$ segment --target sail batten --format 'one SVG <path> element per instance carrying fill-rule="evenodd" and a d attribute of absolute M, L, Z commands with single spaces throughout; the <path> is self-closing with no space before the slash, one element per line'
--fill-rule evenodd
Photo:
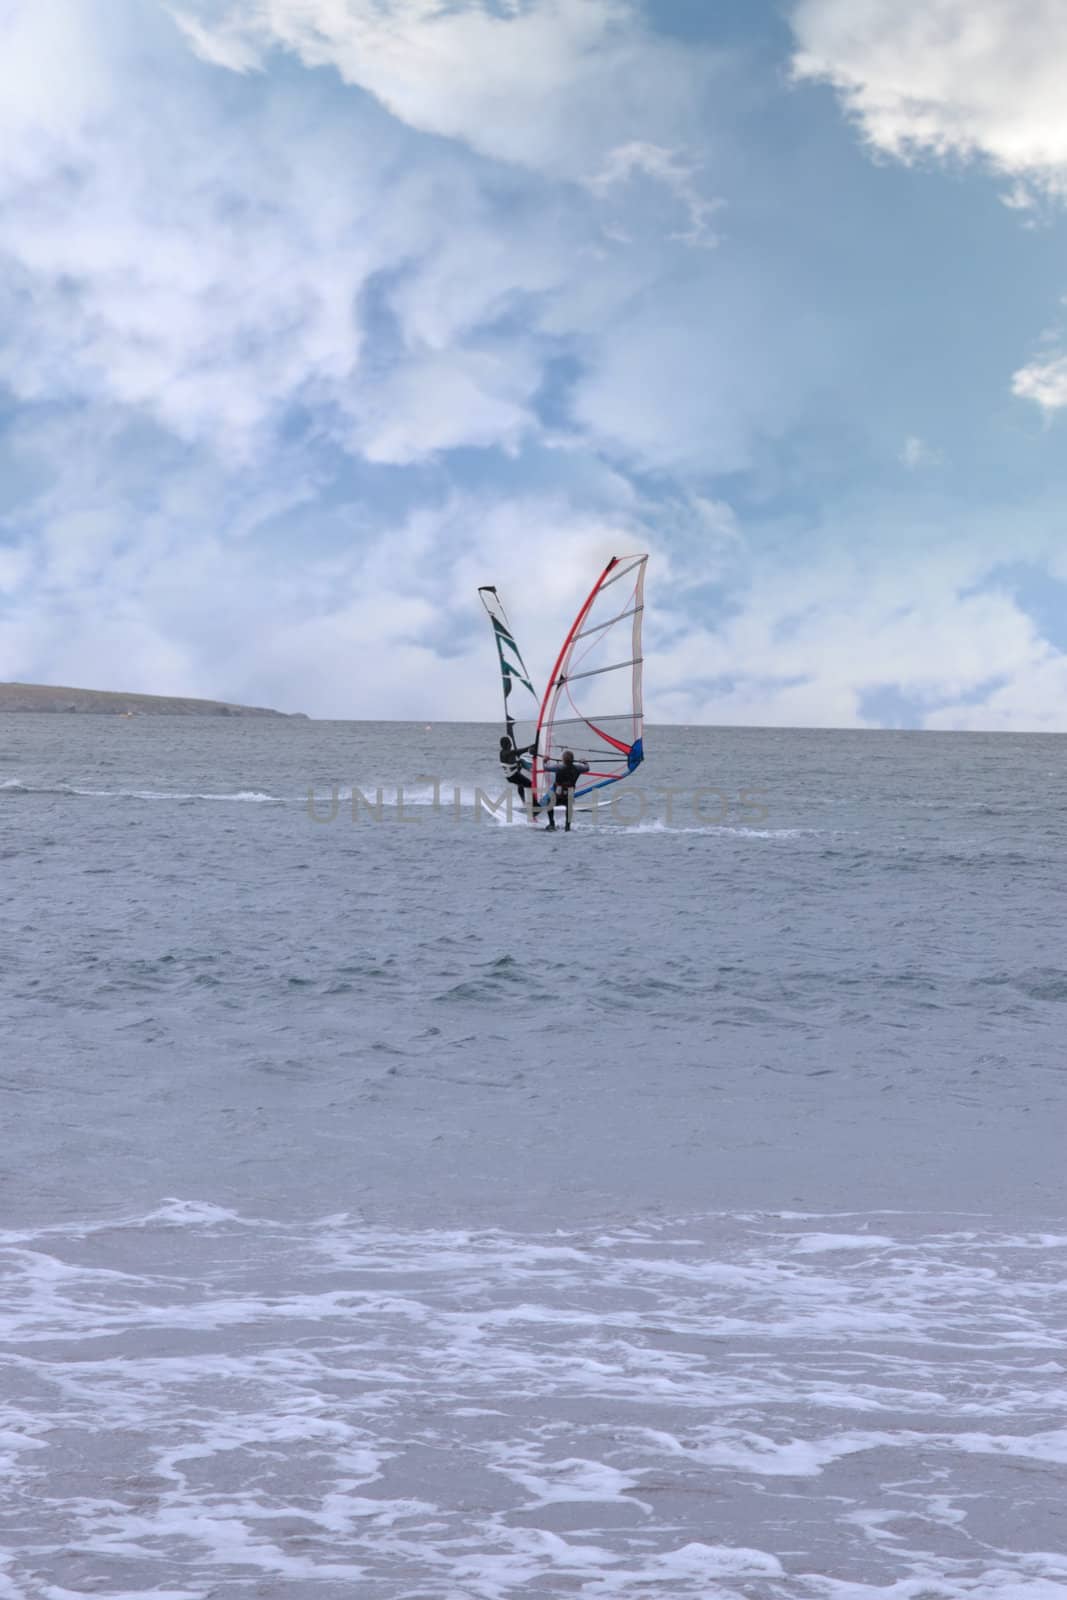
<path fill-rule="evenodd" d="M 564 679 L 564 683 L 569 683 L 634 666 L 639 664 L 639 658 L 632 658 L 627 660 L 579 673 L 573 673 Z"/>
<path fill-rule="evenodd" d="M 579 639 L 601 632 L 611 627 L 617 622 L 628 616 L 633 616 L 643 607 L 632 607 L 619 613 L 615 616 L 593 627 L 581 629 L 575 637 Z"/>
<path fill-rule="evenodd" d="M 620 570 L 598 586 L 601 593 L 605 590 L 631 573 L 638 564 L 643 565 L 647 560 L 647 555 L 632 558 L 613 558 L 620 566 Z M 630 565 L 620 565 L 628 561 Z"/>

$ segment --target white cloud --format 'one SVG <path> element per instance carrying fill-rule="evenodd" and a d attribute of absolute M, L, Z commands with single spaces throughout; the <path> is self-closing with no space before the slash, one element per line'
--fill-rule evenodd
<path fill-rule="evenodd" d="M 412 459 L 446 445 L 514 444 L 536 378 L 520 345 L 505 355 L 464 345 L 480 325 L 499 317 L 517 296 L 548 292 L 566 276 L 578 224 L 565 204 L 549 216 L 516 206 L 507 232 L 494 227 L 476 168 L 434 148 L 411 149 L 414 137 L 360 100 L 348 109 L 322 107 L 310 122 L 286 89 L 258 79 L 239 116 L 216 94 L 217 82 L 182 54 L 176 35 L 144 40 L 156 90 L 149 100 L 108 34 L 93 36 L 81 93 L 25 96 L 17 83 L 36 57 L 36 77 L 64 92 L 76 66 L 62 51 L 54 81 L 49 50 L 53 33 L 85 15 L 73 0 L 42 0 L 41 8 L 17 7 L 16 51 L 0 60 L 0 99 L 9 137 L 0 151 L 0 301 L 7 386 L 21 400 L 117 404 L 155 419 L 184 439 L 248 458 L 265 447 L 288 409 L 299 404 L 348 418 L 338 433 L 354 443 L 365 439 L 375 459 Z M 387 381 L 364 361 L 369 316 L 361 301 L 376 279 L 394 274 L 391 312 L 400 322 Z M 402 438 L 400 455 L 382 442 Z M 433 413 L 434 390 L 446 410 Z M 430 363 L 425 344 L 441 353 Z"/>
<path fill-rule="evenodd" d="M 923 156 L 949 161 L 978 161 L 1008 183 L 1000 199 L 1033 226 L 1037 198 L 1067 201 L 1067 9 L 1061 0 L 797 0 L 791 19 L 798 46 L 793 68 L 797 78 L 831 83 L 871 148 L 906 163 Z M 1013 376 L 1013 393 L 1052 411 L 1067 405 L 1067 356 L 1027 364 Z"/>
<path fill-rule="evenodd" d="M 650 715 L 683 722 L 840 726 L 869 726 L 865 703 L 887 689 L 915 704 L 920 725 L 935 727 L 1067 728 L 1067 696 L 1057 702 L 1052 691 L 1067 657 L 1050 643 L 1016 599 L 995 582 L 997 566 L 1007 558 L 1053 571 L 1062 541 L 1062 514 L 1054 501 L 1030 509 L 990 508 L 980 516 L 968 516 L 946 501 L 917 499 L 860 500 L 840 510 L 820 538 L 799 543 L 785 527 L 777 538 L 746 547 L 743 560 L 728 569 L 723 610 L 713 626 L 696 622 L 684 590 L 649 579 L 654 629 L 646 675 Z"/>
<path fill-rule="evenodd" d="M 917 436 L 909 436 L 905 441 L 898 458 L 902 464 L 910 470 L 934 467 L 943 463 L 943 454 Z"/>
<path fill-rule="evenodd" d="M 31 568 L 31 557 L 29 549 L 12 546 L 0 545 L 0 594 L 13 593 L 23 585 Z"/>
<path fill-rule="evenodd" d="M 332 437 L 376 460 L 406 462 L 459 446 L 514 448 L 535 423 L 529 403 L 558 344 L 604 326 L 605 309 L 662 274 L 670 237 L 632 252 L 604 251 L 605 205 L 579 183 L 543 181 L 602 164 L 602 189 L 625 189 L 625 172 L 651 175 L 678 212 L 666 234 L 703 241 L 711 208 L 683 154 L 647 135 L 684 132 L 696 66 L 673 46 L 651 38 L 625 0 L 553 0 L 545 6 L 442 5 L 426 0 L 273 0 L 271 7 L 180 9 L 176 28 L 163 10 L 118 0 L 105 21 L 91 20 L 80 0 L 13 0 L 11 44 L 0 64 L 0 313 L 7 385 L 20 401 L 120 405 L 160 423 L 188 442 L 255 460 L 294 407 L 313 410 Z M 278 48 L 291 49 L 307 67 L 332 64 L 391 111 L 319 77 L 299 86 L 266 70 Z M 366 348 L 385 317 L 396 322 L 386 365 Z M 517 163 L 506 182 L 485 154 Z M 607 136 L 638 133 L 611 156 Z"/>
<path fill-rule="evenodd" d="M 58 158 L 83 126 L 107 107 L 115 87 L 116 65 L 107 34 L 87 8 L 55 0 L 40 0 L 35 6 L 16 2 L 5 5 L 3 19 L 3 51 L 0 60 L 0 170 L 28 184 L 52 172 Z"/>
<path fill-rule="evenodd" d="M 1040 361 L 1033 362 L 1017 371 L 1013 378 L 1013 391 L 1018 397 L 1032 400 L 1049 412 L 1067 407 L 1067 354 Z"/>
<path fill-rule="evenodd" d="M 234 72 L 243 73 L 261 69 L 261 52 L 238 16 L 218 22 L 212 27 L 189 13 L 176 9 L 172 12 L 180 29 L 197 55 L 206 62 Z"/>
<path fill-rule="evenodd" d="M 1031 659 L 1013 673 L 1007 683 L 996 687 L 976 703 L 960 703 L 943 706 L 926 714 L 923 719 L 923 727 L 956 731 L 1067 732 L 1067 656 L 1047 648 L 1034 651 Z"/>
<path fill-rule="evenodd" d="M 540 366 L 529 354 L 510 345 L 505 355 L 473 351 L 415 357 L 371 388 L 348 436 L 369 461 L 400 464 L 415 462 L 432 452 L 461 447 L 495 446 L 515 451 L 534 420 L 529 405 L 540 379 Z"/>
<path fill-rule="evenodd" d="M 838 355 L 818 316 L 791 317 L 787 291 L 772 273 L 742 266 L 723 252 L 702 258 L 703 271 L 674 280 L 656 297 L 637 292 L 617 307 L 612 302 L 612 275 L 598 280 L 603 302 L 601 319 L 582 344 L 588 364 L 572 395 L 572 416 L 598 446 L 631 462 L 685 475 L 726 473 L 750 469 L 761 437 L 776 437 L 808 415 L 811 394 L 832 377 Z"/>
<path fill-rule="evenodd" d="M 972 715 L 993 674 L 1005 681 L 990 715 L 1025 722 L 1025 685 L 1052 718 L 1057 655 L 1010 595 L 980 592 L 995 562 L 1021 549 L 1014 506 L 978 537 L 913 499 L 880 509 L 857 503 L 831 537 L 802 527 L 764 531 L 761 549 L 728 504 L 690 490 L 714 473 L 745 470 L 786 431 L 819 416 L 812 397 L 833 388 L 843 349 L 779 260 L 683 248 L 711 240 L 714 178 L 691 157 L 695 88 L 714 68 L 701 51 L 655 38 L 624 1 L 271 0 L 257 5 L 183 4 L 179 29 L 160 6 L 122 0 L 95 12 L 80 0 L 8 0 L 9 48 L 0 59 L 0 319 L 7 387 L 22 412 L 11 442 L 22 495 L 0 526 L 0 675 L 238 698 L 326 715 L 495 716 L 496 690 L 474 589 L 498 581 L 540 671 L 592 570 L 622 547 L 650 547 L 649 713 L 691 720 L 859 723 L 865 695 L 891 683 L 939 717 Z M 1017 392 L 1060 405 L 1058 357 L 1017 374 Z M 857 81 L 886 40 L 836 39 Z M 897 13 L 857 0 L 848 15 L 893 33 Z M 479 488 L 451 455 L 494 451 Z M 906 467 L 933 465 L 933 449 L 915 436 L 903 446 Z M 922 142 L 879 124 L 882 148 L 908 154 Z M 1031 536 L 1031 559 L 1052 561 L 1051 536 Z M 810 3 L 800 13 L 825 24 L 834 7 Z"/>
<path fill-rule="evenodd" d="M 669 236 L 690 243 L 713 248 L 719 241 L 711 229 L 711 218 L 725 203 L 719 199 L 709 199 L 701 191 L 698 181 L 699 166 L 682 159 L 678 153 L 647 142 L 634 141 L 611 150 L 600 172 L 588 181 L 588 187 L 595 193 L 606 195 L 640 174 L 662 184 L 684 210 L 685 226 L 674 230 Z"/>
<path fill-rule="evenodd" d="M 649 547 L 646 690 L 650 720 L 860 726 L 866 695 L 889 686 L 915 701 L 927 726 L 1067 727 L 1067 695 L 1059 694 L 1064 662 L 1011 595 L 990 586 L 1010 522 L 1015 558 L 1050 567 L 1060 553 L 1056 506 L 992 509 L 975 523 L 938 501 L 856 502 L 816 541 L 801 542 L 788 526 L 751 543 L 729 506 L 700 499 L 645 503 L 619 478 L 533 492 L 459 491 L 391 517 L 354 497 L 328 513 L 353 535 L 341 543 L 317 535 L 326 511 L 284 458 L 258 477 L 256 505 L 248 506 L 248 477 L 202 454 L 190 462 L 159 431 L 131 455 L 119 426 L 106 443 L 74 413 L 48 420 L 29 415 L 18 430 L 19 448 L 52 465 L 52 476 L 2 529 L 9 603 L 0 613 L 0 676 L 227 697 L 325 716 L 495 717 L 498 707 L 491 646 L 474 594 L 483 581 L 500 585 L 531 668 L 541 678 L 591 574 L 613 553 Z M 712 588 L 717 620 L 701 620 Z"/>
<path fill-rule="evenodd" d="M 113 402 L 152 415 L 186 439 L 215 438 L 222 447 L 246 449 L 257 429 L 305 383 L 342 381 L 358 360 L 359 332 L 352 315 L 352 298 L 375 259 L 375 248 L 352 236 L 353 208 L 328 201 L 326 186 L 293 172 L 286 134 L 264 117 L 253 140 L 235 140 L 203 84 L 156 38 L 143 41 L 155 75 L 151 100 L 124 70 L 123 49 L 104 32 L 94 36 L 90 62 L 107 58 L 93 92 L 85 88 L 78 116 L 58 96 L 25 106 L 0 159 L 0 227 L 7 384 L 20 399 Z M 15 7 L 28 57 L 36 53 L 38 80 L 55 87 L 48 38 L 61 19 L 77 33 L 82 7 L 44 0 L 39 9 Z M 0 65 L 0 103 L 20 68 L 5 55 Z M 24 173 L 20 151 L 37 150 L 37 171 Z"/>
<path fill-rule="evenodd" d="M 1067 105 L 1062 88 L 1067 67 L 1067 11 L 1059 0 L 798 0 L 791 17 L 799 48 L 793 65 L 798 78 L 831 82 L 873 147 L 902 160 L 926 153 L 942 158 L 984 159 L 996 173 L 1067 195 Z"/>
<path fill-rule="evenodd" d="M 581 354 L 586 375 L 628 336 L 611 319 L 662 275 L 669 237 L 614 251 L 602 237 L 606 212 L 625 216 L 634 178 L 648 177 L 672 209 L 669 231 L 702 238 L 711 208 L 682 149 L 695 58 L 645 33 L 635 7 L 620 0 L 556 0 L 541 7 L 273 0 L 271 7 L 184 8 L 178 28 L 164 9 L 123 0 L 93 18 L 80 0 L 13 0 L 10 48 L 0 62 L 0 325 L 6 387 L 23 412 L 15 449 L 47 486 L 19 502 L 0 577 L 15 598 L 0 622 L 0 674 L 242 698 L 323 712 L 442 714 L 494 702 L 476 658 L 441 672 L 442 617 L 467 617 L 477 584 L 493 576 L 527 590 L 531 558 L 542 576 L 527 606 L 537 636 L 554 636 L 595 561 L 644 537 L 635 496 L 591 457 L 576 465 L 574 430 L 542 431 L 534 405 L 555 356 Z M 340 554 L 327 556 L 313 506 L 339 468 L 337 446 L 366 463 L 402 468 L 471 447 L 516 457 L 540 437 L 537 489 L 516 477 L 482 495 L 437 484 L 421 513 L 354 504 Z M 311 68 L 335 64 L 343 81 L 322 73 L 271 72 L 280 46 Z M 635 414 L 646 379 L 638 362 L 629 371 Z"/>
<path fill-rule="evenodd" d="M 677 128 L 696 85 L 707 75 L 707 59 L 643 28 L 632 0 L 508 0 L 498 6 L 475 0 L 275 0 L 268 7 L 186 0 L 176 8 L 195 46 L 210 60 L 263 61 L 270 50 L 284 47 L 310 67 L 333 67 L 345 81 L 373 95 L 397 119 L 417 130 L 461 141 L 483 155 L 558 175 L 583 176 L 591 155 L 627 141 L 636 126 L 647 139 Z"/>
<path fill-rule="evenodd" d="M 562 493 L 454 493 L 392 517 L 359 501 L 334 504 L 329 513 L 348 535 L 342 543 L 316 535 L 325 513 L 284 457 L 259 473 L 256 506 L 249 507 L 247 473 L 228 469 L 205 453 L 190 462 L 160 433 L 139 436 L 135 458 L 120 427 L 107 443 L 75 413 L 59 418 L 26 417 L 16 433 L 18 454 L 50 464 L 50 480 L 0 527 L 0 581 L 7 582 L 10 603 L 0 610 L 0 677 L 230 698 L 325 716 L 496 716 L 498 695 L 489 634 L 475 596 L 478 584 L 496 580 L 510 602 L 531 663 L 543 675 L 590 575 L 609 555 L 641 541 L 635 502 L 624 484 L 602 477 L 595 508 Z"/>

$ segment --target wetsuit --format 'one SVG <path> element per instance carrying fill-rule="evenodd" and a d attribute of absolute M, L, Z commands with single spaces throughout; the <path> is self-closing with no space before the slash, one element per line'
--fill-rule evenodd
<path fill-rule="evenodd" d="M 555 828 L 554 807 L 561 806 L 565 808 L 566 818 L 565 829 L 570 832 L 572 809 L 570 803 L 579 777 L 589 771 L 589 763 L 573 761 L 569 763 L 547 761 L 544 768 L 553 774 L 554 786 L 553 808 L 549 812 L 549 828 Z"/>
<path fill-rule="evenodd" d="M 516 786 L 521 803 L 525 806 L 527 792 L 532 788 L 528 768 L 522 764 L 521 757 L 532 752 L 534 745 L 520 750 L 513 746 L 501 747 L 499 758 L 505 769 L 506 780 Z"/>

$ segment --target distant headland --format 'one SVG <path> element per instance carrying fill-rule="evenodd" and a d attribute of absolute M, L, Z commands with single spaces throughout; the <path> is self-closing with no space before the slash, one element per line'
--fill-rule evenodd
<path fill-rule="evenodd" d="M 286 713 L 266 708 L 196 698 L 88 690 L 62 686 L 0 682 L 0 712 L 70 713 L 124 715 L 128 716 L 143 715 L 305 718 L 306 713 Z"/>

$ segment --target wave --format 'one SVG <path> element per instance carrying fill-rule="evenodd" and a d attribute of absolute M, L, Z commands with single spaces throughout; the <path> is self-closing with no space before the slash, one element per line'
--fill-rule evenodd
<path fill-rule="evenodd" d="M 1063 1594 L 1067 1557 L 1048 1553 L 1059 1516 L 1067 1431 L 1055 1425 L 1064 1397 L 1059 1319 L 1063 1237 L 979 1228 L 930 1232 L 927 1222 L 883 1212 L 853 1214 L 846 1228 L 780 1213 L 618 1220 L 545 1234 L 457 1228 L 398 1230 L 341 1213 L 306 1221 L 252 1218 L 207 1201 L 171 1197 L 141 1216 L 88 1217 L 2 1239 L 10 1291 L 3 1317 L 18 1365 L 3 1444 L 5 1481 L 20 1509 L 20 1536 L 9 1554 L 10 1592 L 69 1594 L 71 1532 L 94 1561 L 137 1564 L 121 1592 L 189 1597 L 241 1585 L 308 1596 L 373 1591 L 382 1598 L 579 1593 L 616 1600 L 647 1592 L 682 1600 L 789 1593 L 813 1600 L 936 1594 L 948 1600 Z M 1025 1473 L 1026 1540 L 999 1536 L 1001 1500 Z"/>
<path fill-rule="evenodd" d="M 189 801 L 287 804 L 285 797 L 254 790 L 243 790 L 225 793 L 211 792 L 163 791 L 148 789 L 96 789 L 64 784 L 28 784 L 14 778 L 0 782 L 0 793 L 77 798 L 97 798 L 181 802 Z"/>
<path fill-rule="evenodd" d="M 689 825 L 669 823 L 661 819 L 655 819 L 627 824 L 620 820 L 612 830 L 630 833 L 653 833 L 686 834 L 761 839 L 791 839 L 822 834 L 823 830 L 808 828 L 791 828 L 769 829 L 723 824 Z"/>

